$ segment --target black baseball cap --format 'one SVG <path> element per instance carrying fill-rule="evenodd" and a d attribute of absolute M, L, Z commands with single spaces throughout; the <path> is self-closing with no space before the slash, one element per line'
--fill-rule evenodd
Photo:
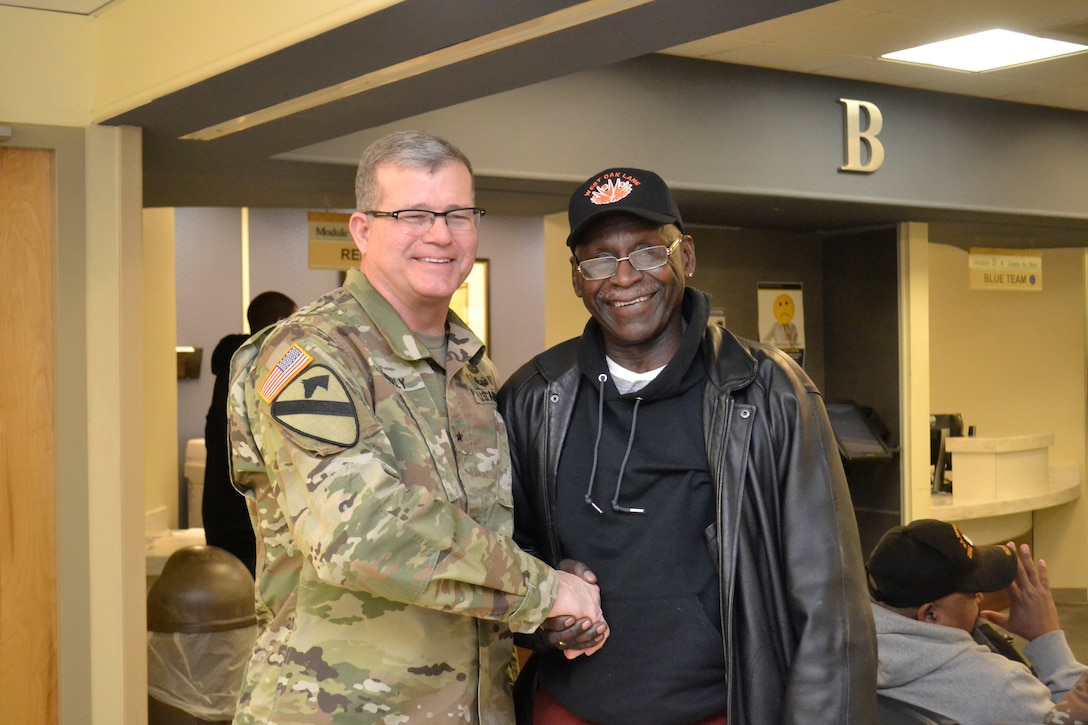
<path fill-rule="evenodd" d="M 866 567 L 868 574 L 870 592 L 874 599 L 894 607 L 917 607 L 956 592 L 973 593 L 999 591 L 1009 586 L 1015 578 L 1018 565 L 1017 558 L 1009 547 L 1002 545 L 977 546 L 954 524 L 932 519 L 921 519 L 902 526 L 896 526 L 886 532 L 871 552 Z"/>
<path fill-rule="evenodd" d="M 567 239 L 567 245 L 572 248 L 576 245 L 581 232 L 594 220 L 607 214 L 625 212 L 658 224 L 675 224 L 682 231 L 682 220 L 677 206 L 667 185 L 660 176 L 653 172 L 640 169 L 616 167 L 604 170 L 584 182 L 571 196 L 568 209 L 568 215 L 571 231 Z"/>

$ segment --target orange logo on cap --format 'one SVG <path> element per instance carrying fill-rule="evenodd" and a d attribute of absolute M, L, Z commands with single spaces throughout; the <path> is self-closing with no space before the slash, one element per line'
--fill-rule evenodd
<path fill-rule="evenodd" d="M 951 525 L 961 545 L 966 551 L 968 558 L 973 558 L 973 543 L 956 525 Z"/>
<path fill-rule="evenodd" d="M 590 198 L 591 203 L 598 205 L 604 205 L 617 202 L 629 196 L 633 190 L 634 186 L 631 181 L 615 178 L 610 178 L 605 182 L 595 187 L 592 191 Z"/>

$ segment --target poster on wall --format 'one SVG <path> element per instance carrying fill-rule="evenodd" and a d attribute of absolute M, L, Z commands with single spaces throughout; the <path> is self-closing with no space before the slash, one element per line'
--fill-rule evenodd
<path fill-rule="evenodd" d="M 798 364 L 803 366 L 805 345 L 804 330 L 804 313 L 801 283 L 773 282 L 759 282 L 758 287 L 758 322 L 761 342 L 777 347 L 791 356 Z"/>

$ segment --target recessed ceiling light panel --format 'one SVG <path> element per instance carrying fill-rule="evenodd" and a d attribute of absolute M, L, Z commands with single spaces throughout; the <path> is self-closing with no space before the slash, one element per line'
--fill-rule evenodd
<path fill-rule="evenodd" d="M 1088 46 L 1029 35 L 1002 29 L 994 29 L 881 55 L 883 59 L 976 72 L 986 71 L 1059 57 L 1088 50 Z"/>

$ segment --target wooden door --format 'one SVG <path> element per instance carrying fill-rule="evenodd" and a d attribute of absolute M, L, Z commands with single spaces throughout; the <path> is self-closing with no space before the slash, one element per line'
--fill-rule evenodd
<path fill-rule="evenodd" d="M 10 723 L 53 725 L 58 722 L 57 691 L 57 648 L 56 526 L 54 440 L 54 258 L 54 160 L 53 151 L 0 147 L 0 366 L 0 709 L 0 720 Z M 68 313 L 83 314 L 82 308 Z"/>

